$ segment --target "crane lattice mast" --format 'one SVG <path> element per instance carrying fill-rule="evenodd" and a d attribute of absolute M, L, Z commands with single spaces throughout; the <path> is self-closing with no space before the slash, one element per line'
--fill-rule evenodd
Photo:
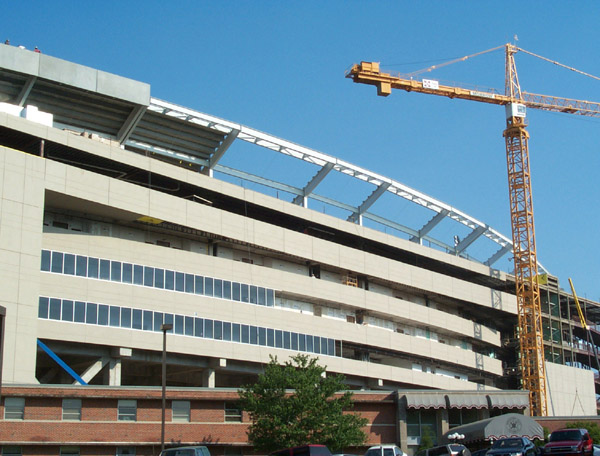
<path fill-rule="evenodd" d="M 547 416 L 547 405 L 545 365 L 539 284 L 537 280 L 538 273 L 529 154 L 528 143 L 529 135 L 526 130 L 525 115 L 525 105 L 521 103 L 522 97 L 514 60 L 515 47 L 506 45 L 506 68 L 505 95 L 509 96 L 513 102 L 507 105 L 507 127 L 503 134 L 506 144 L 507 169 L 513 245 L 513 252 L 518 319 L 518 336 L 520 348 L 520 363 L 523 388 L 529 391 L 531 412 L 538 416 Z"/>

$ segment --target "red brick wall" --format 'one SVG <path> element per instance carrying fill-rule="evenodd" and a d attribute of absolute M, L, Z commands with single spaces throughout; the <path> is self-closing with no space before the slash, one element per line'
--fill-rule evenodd
<path fill-rule="evenodd" d="M 162 393 L 160 389 L 89 387 L 27 387 L 5 386 L 2 391 L 4 396 L 25 397 L 25 419 L 21 421 L 0 421 L 0 445 L 21 445 L 24 456 L 59 456 L 61 445 L 79 445 L 81 456 L 115 456 L 117 446 L 136 446 L 136 456 L 149 456 L 158 454 L 160 447 Z M 250 423 L 248 414 L 244 411 L 242 423 L 224 423 L 224 402 L 234 402 L 238 399 L 237 391 L 201 389 L 168 389 L 165 419 L 165 440 L 167 445 L 208 444 L 214 456 L 222 455 L 227 446 L 245 446 L 244 454 L 252 453 L 247 444 L 247 430 Z M 396 403 L 393 393 L 373 394 L 355 394 L 355 411 L 369 420 L 369 424 L 365 429 L 368 435 L 368 444 L 395 442 L 396 438 Z M 82 421 L 62 421 L 62 398 L 82 398 Z M 171 400 L 189 400 L 191 405 L 190 423 L 171 423 Z M 118 399 L 137 399 L 137 421 L 132 422 L 117 420 Z M 3 402 L 0 408 L 0 418 L 4 416 Z"/>

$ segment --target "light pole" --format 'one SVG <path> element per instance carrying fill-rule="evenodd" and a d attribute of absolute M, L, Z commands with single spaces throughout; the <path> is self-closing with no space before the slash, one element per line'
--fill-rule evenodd
<path fill-rule="evenodd" d="M 160 328 L 163 333 L 163 339 L 162 362 L 162 407 L 161 430 L 161 453 L 164 449 L 165 433 L 165 420 L 166 398 L 166 332 L 173 329 L 173 324 L 162 324 Z"/>

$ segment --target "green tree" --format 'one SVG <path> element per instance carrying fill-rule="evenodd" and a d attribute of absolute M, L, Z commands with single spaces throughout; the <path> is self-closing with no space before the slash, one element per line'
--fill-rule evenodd
<path fill-rule="evenodd" d="M 600 443 L 600 428 L 597 423 L 593 422 L 585 421 L 580 421 L 576 422 L 568 423 L 566 427 L 569 428 L 582 428 L 587 429 L 594 443 Z"/>
<path fill-rule="evenodd" d="M 430 428 L 428 427 L 424 427 L 421 432 L 421 436 L 420 443 L 418 450 L 422 450 L 432 448 L 435 444 L 434 440 L 433 439 L 433 434 Z"/>
<path fill-rule="evenodd" d="M 241 407 L 249 413 L 252 423 L 248 431 L 248 439 L 254 446 L 256 451 L 268 452 L 283 448 L 309 444 L 325 444 L 333 451 L 339 451 L 348 446 L 356 446 L 364 444 L 366 436 L 362 429 L 369 421 L 355 413 L 349 413 L 353 408 L 352 393 L 347 390 L 344 375 L 325 376 L 325 368 L 317 365 L 317 358 L 310 358 L 306 355 L 299 354 L 293 357 L 283 365 L 279 364 L 276 357 L 271 356 L 271 360 L 255 384 L 246 385 L 239 390 Z M 334 393 L 344 392 L 338 395 Z"/>

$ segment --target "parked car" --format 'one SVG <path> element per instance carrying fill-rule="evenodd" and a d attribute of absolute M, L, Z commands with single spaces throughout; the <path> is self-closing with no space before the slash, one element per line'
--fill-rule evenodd
<path fill-rule="evenodd" d="M 574 428 L 575 429 L 562 429 L 554 431 L 550 435 L 547 443 L 544 448 L 544 454 L 552 456 L 556 455 L 565 456 L 592 456 L 594 451 L 593 442 L 587 430 Z"/>
<path fill-rule="evenodd" d="M 367 451 L 364 456 L 407 456 L 399 447 L 393 444 L 380 444 L 382 445 L 371 446 Z"/>
<path fill-rule="evenodd" d="M 429 449 L 417 451 L 416 456 L 471 456 L 471 452 L 468 448 L 461 444 L 453 444 L 449 444 L 438 446 Z"/>
<path fill-rule="evenodd" d="M 488 452 L 489 448 L 483 448 L 485 449 L 481 449 L 474 451 L 471 452 L 471 456 L 486 456 L 487 452 Z"/>
<path fill-rule="evenodd" d="M 180 447 L 166 449 L 160 452 L 160 456 L 210 456 L 210 452 L 206 446 L 186 446 Z"/>
<path fill-rule="evenodd" d="M 537 456 L 540 454 L 540 450 L 536 447 L 532 441 L 525 437 L 518 437 L 514 438 L 505 438 L 496 440 L 485 456 L 513 456 L 517 454 L 524 456 Z"/>
<path fill-rule="evenodd" d="M 270 453 L 270 456 L 332 456 L 331 451 L 324 445 L 310 444 L 307 445 L 283 449 Z"/>

